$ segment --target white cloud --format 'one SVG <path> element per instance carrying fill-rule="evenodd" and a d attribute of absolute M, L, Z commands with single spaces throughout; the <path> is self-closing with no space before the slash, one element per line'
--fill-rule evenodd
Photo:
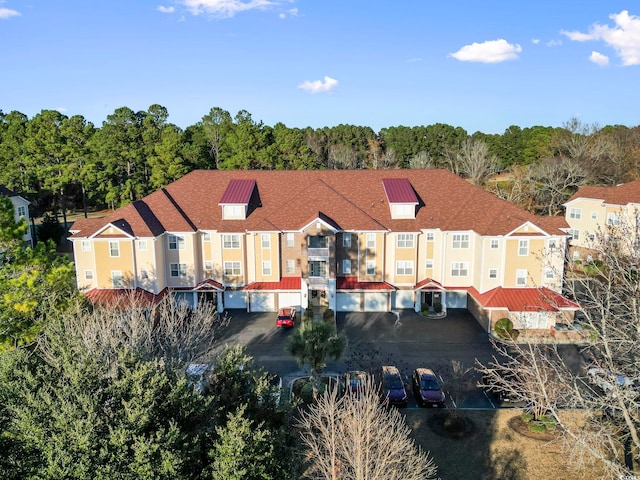
<path fill-rule="evenodd" d="M 324 76 L 324 80 L 306 81 L 298 85 L 298 88 L 308 91 L 313 94 L 323 92 L 328 92 L 338 86 L 339 81 L 328 76 Z"/>
<path fill-rule="evenodd" d="M 540 39 L 534 38 L 533 40 L 532 38 L 532 43 L 534 44 L 538 44 L 540 43 Z"/>
<path fill-rule="evenodd" d="M 8 19 L 15 16 L 21 16 L 21 15 L 18 11 L 6 8 L 0 7 L 0 19 Z"/>
<path fill-rule="evenodd" d="M 406 63 L 414 63 L 421 62 L 424 60 L 420 57 L 413 57 L 406 60 Z"/>
<path fill-rule="evenodd" d="M 615 24 L 613 27 L 606 25 L 595 24 L 591 26 L 588 33 L 563 31 L 560 33 L 575 41 L 601 40 L 607 45 L 615 50 L 625 66 L 640 65 L 640 16 L 630 15 L 626 9 L 619 13 L 610 15 L 609 18 L 613 20 Z"/>
<path fill-rule="evenodd" d="M 562 45 L 562 41 L 558 39 L 555 39 L 548 41 L 546 44 L 547 47 L 554 47 Z"/>
<path fill-rule="evenodd" d="M 279 14 L 279 18 L 284 19 L 288 17 L 286 16 L 290 16 L 294 17 L 298 16 L 299 12 L 297 8 L 290 8 L 285 14 L 284 12 Z"/>
<path fill-rule="evenodd" d="M 277 3 L 270 0 L 181 0 L 181 3 L 194 15 L 206 14 L 218 18 L 229 18 L 234 16 L 238 13 L 255 9 L 262 10 L 266 9 Z"/>
<path fill-rule="evenodd" d="M 157 8 L 158 11 L 162 13 L 174 13 L 175 9 L 175 7 L 171 6 L 168 7 L 160 5 Z"/>
<path fill-rule="evenodd" d="M 511 44 L 502 38 L 497 40 L 487 41 L 480 43 L 474 43 L 470 45 L 466 45 L 456 52 L 449 55 L 461 61 L 479 62 L 486 63 L 497 63 L 509 60 L 517 59 L 519 54 L 522 50 L 521 46 L 517 44 Z"/>
<path fill-rule="evenodd" d="M 53 110 L 55 110 L 61 113 L 64 113 L 68 111 L 69 110 L 65 107 L 58 107 Z"/>
<path fill-rule="evenodd" d="M 607 66 L 609 63 L 609 59 L 607 56 L 600 53 L 596 51 L 592 51 L 592 52 L 589 58 L 590 61 L 600 66 Z"/>

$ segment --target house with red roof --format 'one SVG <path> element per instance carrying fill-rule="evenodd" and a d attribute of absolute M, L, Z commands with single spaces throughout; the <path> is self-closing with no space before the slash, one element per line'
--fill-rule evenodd
<path fill-rule="evenodd" d="M 14 218 L 17 223 L 24 219 L 29 226 L 30 224 L 29 209 L 28 207 L 30 202 L 17 193 L 3 185 L 0 185 L 0 196 L 8 197 L 12 202 L 14 209 Z M 24 245 L 33 246 L 33 239 L 31 233 L 31 226 L 23 236 Z"/>
<path fill-rule="evenodd" d="M 562 285 L 567 226 L 563 219 L 538 217 L 471 184 L 446 170 L 325 170 L 303 171 L 207 171 L 194 171 L 171 184 L 100 219 L 80 219 L 71 228 L 79 290 L 97 298 L 131 290 L 150 292 L 149 298 L 159 298 L 167 292 L 196 309 L 200 301 L 216 302 L 219 310 L 239 308 L 249 311 L 274 311 L 283 306 L 325 305 L 335 311 L 377 311 L 470 308 L 489 329 L 497 314 L 535 310 L 541 314 L 527 328 L 548 329 L 571 308 L 556 309 Z"/>

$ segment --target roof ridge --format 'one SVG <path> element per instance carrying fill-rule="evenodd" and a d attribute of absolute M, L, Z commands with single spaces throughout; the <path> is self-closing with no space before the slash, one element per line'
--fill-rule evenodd
<path fill-rule="evenodd" d="M 161 190 L 170 202 L 178 212 L 194 231 L 197 231 L 198 229 L 184 211 L 164 186 Z"/>

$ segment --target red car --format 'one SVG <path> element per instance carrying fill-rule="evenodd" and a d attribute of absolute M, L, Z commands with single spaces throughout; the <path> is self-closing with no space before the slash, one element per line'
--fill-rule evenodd
<path fill-rule="evenodd" d="M 292 327 L 294 326 L 296 311 L 294 307 L 284 307 L 279 310 L 278 315 L 276 321 L 276 327 Z"/>

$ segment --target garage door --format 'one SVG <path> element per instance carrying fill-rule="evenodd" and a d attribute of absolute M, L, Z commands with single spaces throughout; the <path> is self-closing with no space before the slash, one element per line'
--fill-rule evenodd
<path fill-rule="evenodd" d="M 246 296 L 245 292 L 241 291 L 224 291 L 224 309 L 246 309 Z"/>
<path fill-rule="evenodd" d="M 278 293 L 278 308 L 293 306 L 300 310 L 301 304 L 301 297 L 300 292 L 288 292 L 284 293 Z"/>
<path fill-rule="evenodd" d="M 392 306 L 392 308 L 399 309 L 414 309 L 414 290 L 399 290 L 395 292 L 395 305 Z"/>
<path fill-rule="evenodd" d="M 254 293 L 250 295 L 250 312 L 268 312 L 275 311 L 275 293 Z"/>
<path fill-rule="evenodd" d="M 515 328 L 520 329 L 545 329 L 549 328 L 550 316 L 551 314 L 547 312 L 520 312 L 514 315 L 515 318 L 513 320 Z"/>
<path fill-rule="evenodd" d="M 462 292 L 448 291 L 445 295 L 447 308 L 467 308 L 467 292 Z"/>
<path fill-rule="evenodd" d="M 337 293 L 336 300 L 336 307 L 337 311 L 343 312 L 356 311 L 360 311 L 360 293 Z"/>
<path fill-rule="evenodd" d="M 389 310 L 388 301 L 388 293 L 384 292 L 369 292 L 364 294 L 365 298 L 364 303 L 364 310 L 368 312 L 374 312 L 387 311 Z"/>

